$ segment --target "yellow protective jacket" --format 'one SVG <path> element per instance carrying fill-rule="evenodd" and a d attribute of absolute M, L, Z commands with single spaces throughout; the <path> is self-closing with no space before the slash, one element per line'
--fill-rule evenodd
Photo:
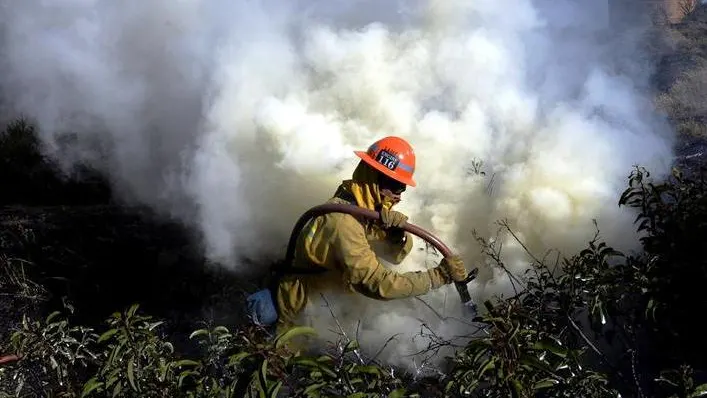
<path fill-rule="evenodd" d="M 412 249 L 412 236 L 406 233 L 406 239 L 400 243 L 393 243 L 386 239 L 386 233 L 370 220 L 360 220 L 351 215 L 343 213 L 330 213 L 311 220 L 301 231 L 295 248 L 294 267 L 326 271 L 317 274 L 289 274 L 281 278 L 275 289 L 275 295 L 279 318 L 278 327 L 291 326 L 305 306 L 311 294 L 330 289 L 343 288 L 351 292 L 357 292 L 377 300 L 388 300 L 421 295 L 448 282 L 438 268 L 422 271 L 399 273 L 385 267 L 379 260 L 379 256 L 395 264 L 402 262 Z M 356 184 L 356 176 L 361 180 L 364 166 L 359 165 L 352 180 L 345 181 L 336 193 L 347 191 L 355 197 L 359 205 L 371 208 L 382 199 L 375 188 L 362 196 L 360 186 L 366 182 Z M 336 195 L 327 203 L 350 203 Z"/>

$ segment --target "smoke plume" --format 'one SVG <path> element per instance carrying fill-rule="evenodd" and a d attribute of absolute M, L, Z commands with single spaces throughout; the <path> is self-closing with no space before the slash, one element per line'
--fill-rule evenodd
<path fill-rule="evenodd" d="M 361 1 L 89 0 L 3 0 L 2 5 L 2 96 L 12 101 L 13 110 L 37 119 L 46 151 L 68 169 L 79 162 L 102 169 L 126 200 L 135 200 L 183 220 L 203 235 L 209 257 L 238 272 L 245 271 L 242 258 L 256 260 L 281 254 L 295 219 L 306 209 L 329 199 L 340 180 L 349 177 L 358 159 L 351 153 L 386 135 L 404 136 L 416 147 L 418 188 L 409 189 L 400 207 L 414 223 L 430 230 L 463 255 L 469 267 L 480 266 L 480 278 L 469 286 L 476 301 L 512 291 L 506 274 L 485 264 L 470 231 L 495 239 L 498 219 L 506 219 L 530 252 L 541 255 L 549 248 L 572 254 L 594 236 L 596 218 L 603 238 L 623 250 L 637 247 L 631 215 L 616 204 L 632 164 L 642 164 L 658 174 L 666 171 L 671 159 L 672 136 L 652 110 L 646 84 L 650 70 L 639 55 L 636 29 L 625 28 L 620 35 L 608 29 L 606 4 L 592 0 Z M 357 333 L 365 349 L 376 352 L 392 334 L 402 334 L 381 355 L 401 364 L 413 363 L 408 355 L 426 346 L 426 339 L 412 339 L 424 323 L 445 339 L 468 332 L 470 326 L 458 321 L 441 322 L 431 309 L 414 299 L 380 303 L 366 298 L 330 296 L 328 300 L 347 333 Z M 422 297 L 440 314 L 457 317 L 461 309 L 452 286 Z M 521 272 L 529 265 L 529 255 L 511 236 L 502 235 L 503 259 L 513 272 Z M 422 269 L 437 262 L 417 239 L 414 254 L 397 269 Z M 334 324 L 328 309 L 315 302 L 307 311 L 316 325 Z"/>

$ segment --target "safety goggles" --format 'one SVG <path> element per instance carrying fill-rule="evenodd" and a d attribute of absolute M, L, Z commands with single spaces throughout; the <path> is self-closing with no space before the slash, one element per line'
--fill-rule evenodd
<path fill-rule="evenodd" d="M 382 191 L 386 189 L 393 193 L 393 194 L 398 195 L 402 194 L 406 189 L 406 185 L 380 173 L 379 178 L 379 186 Z"/>

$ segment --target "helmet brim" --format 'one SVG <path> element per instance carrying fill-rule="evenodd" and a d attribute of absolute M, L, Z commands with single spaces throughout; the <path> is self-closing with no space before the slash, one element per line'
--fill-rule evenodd
<path fill-rule="evenodd" d="M 403 177 L 379 163 L 370 157 L 366 151 L 354 151 L 355 155 L 372 167 L 378 171 L 395 180 L 408 186 L 416 187 L 416 183 L 411 177 L 409 178 Z"/>

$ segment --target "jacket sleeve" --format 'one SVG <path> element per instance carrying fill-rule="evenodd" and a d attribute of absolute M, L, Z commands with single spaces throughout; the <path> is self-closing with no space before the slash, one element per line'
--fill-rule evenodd
<path fill-rule="evenodd" d="M 373 249 L 374 253 L 377 253 L 379 257 L 393 264 L 400 264 L 409 254 L 412 250 L 413 246 L 413 237 L 409 232 L 404 232 L 405 239 L 396 241 L 397 237 L 392 237 L 385 231 L 375 224 L 366 229 L 366 237 L 368 241 Z"/>
<path fill-rule="evenodd" d="M 398 273 L 388 269 L 380 263 L 367 240 L 363 226 L 353 217 L 347 215 L 342 217 L 332 237 L 332 242 L 337 258 L 347 282 L 354 290 L 369 297 L 381 300 L 386 300 L 416 296 L 424 294 L 437 285 L 433 279 L 432 273 L 428 271 L 422 271 Z"/>

